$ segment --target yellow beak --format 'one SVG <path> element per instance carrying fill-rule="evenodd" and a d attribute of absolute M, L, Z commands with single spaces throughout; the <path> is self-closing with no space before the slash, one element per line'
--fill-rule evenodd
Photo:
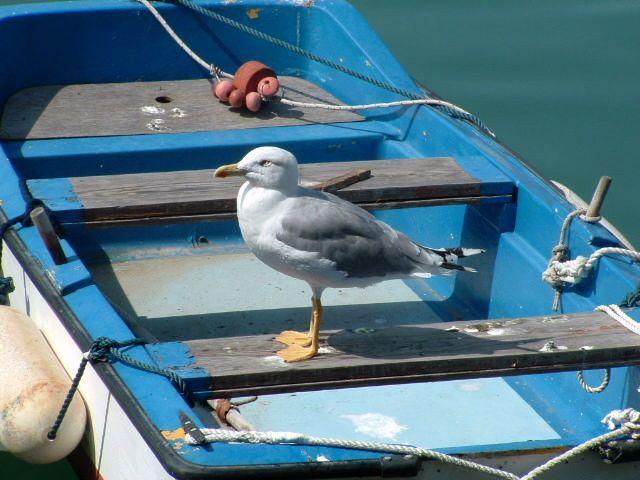
<path fill-rule="evenodd" d="M 228 165 L 223 165 L 216 169 L 214 173 L 214 177 L 219 178 L 224 178 L 230 176 L 244 176 L 246 172 L 242 170 L 238 169 L 237 164 L 230 164 Z"/>

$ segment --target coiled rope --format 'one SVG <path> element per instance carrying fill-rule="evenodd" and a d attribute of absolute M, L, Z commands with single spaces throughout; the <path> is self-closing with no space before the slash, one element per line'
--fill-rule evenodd
<path fill-rule="evenodd" d="M 363 110 L 418 105 L 429 105 L 452 117 L 470 122 L 493 137 L 496 135 L 476 116 L 452 103 L 426 96 L 422 97 L 405 89 L 401 89 L 387 82 L 371 77 L 283 40 L 255 29 L 216 12 L 203 7 L 189 0 L 175 0 L 185 7 L 251 35 L 261 40 L 268 42 L 311 60 L 393 93 L 409 98 L 410 100 L 354 105 L 335 105 L 323 103 L 311 103 L 294 101 L 282 97 L 270 99 L 286 105 L 301 108 L 312 108 L 334 110 Z M 137 0 L 147 8 L 159 23 L 183 51 L 210 74 L 216 77 L 233 78 L 233 75 L 206 61 L 196 54 L 176 33 L 162 16 L 148 0 Z"/>
<path fill-rule="evenodd" d="M 640 437 L 640 413 L 630 408 L 623 410 L 614 410 L 601 421 L 612 431 L 589 440 L 552 459 L 521 477 L 511 473 L 460 458 L 424 448 L 402 445 L 316 437 L 296 433 L 284 432 L 234 431 L 230 430 L 205 428 L 201 429 L 206 443 L 229 442 L 276 445 L 281 444 L 333 447 L 413 456 L 436 461 L 483 473 L 490 476 L 510 480 L 531 480 L 576 456 L 584 453 L 598 446 L 606 445 L 610 442 L 626 438 L 630 441 L 637 441 Z M 201 443 L 195 440 L 190 434 L 185 434 L 185 442 L 192 445 L 197 445 Z"/>
<path fill-rule="evenodd" d="M 47 436 L 48 440 L 54 440 L 76 392 L 87 365 L 89 362 L 108 361 L 118 360 L 123 363 L 138 369 L 163 376 L 167 378 L 174 383 L 185 397 L 188 397 L 188 391 L 181 377 L 170 369 L 164 369 L 148 363 L 137 360 L 130 356 L 123 353 L 121 349 L 132 346 L 146 344 L 144 340 L 137 338 L 124 341 L 118 341 L 105 337 L 100 337 L 93 342 L 90 350 L 84 353 L 76 373 L 58 414 Z"/>

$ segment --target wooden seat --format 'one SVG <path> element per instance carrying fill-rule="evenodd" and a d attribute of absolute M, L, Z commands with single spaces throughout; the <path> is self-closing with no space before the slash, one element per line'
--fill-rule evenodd
<path fill-rule="evenodd" d="M 533 373 L 543 373 L 638 364 L 640 360 L 640 338 L 602 312 L 470 322 L 443 323 L 321 332 L 321 354 L 309 361 L 286 364 L 273 353 L 284 346 L 269 335 L 208 339 L 150 345 L 149 350 L 162 367 L 172 367 L 177 363 L 188 366 L 173 369 L 185 380 L 194 394 L 200 397 L 253 395 L 343 387 L 500 376 Z M 175 358 L 178 351 L 186 358 Z"/>
<path fill-rule="evenodd" d="M 234 215 L 237 191 L 243 180 L 239 178 L 213 179 L 213 170 L 184 171 L 67 178 L 29 180 L 27 184 L 32 196 L 43 201 L 60 222 L 80 222 L 117 221 L 158 217 L 179 217 L 199 215 L 230 217 Z M 371 177 L 342 189 L 336 194 L 369 209 L 446 204 L 512 201 L 514 186 L 510 179 L 488 164 L 481 168 L 473 167 L 474 177 L 466 172 L 473 163 L 483 159 L 422 158 L 418 159 L 319 163 L 301 165 L 301 182 L 311 186 L 354 170 L 371 169 Z"/>
<path fill-rule="evenodd" d="M 361 121 L 365 118 L 353 112 L 310 109 L 302 111 L 279 103 L 267 104 L 257 115 L 231 108 L 214 98 L 209 79 L 190 80 L 72 85 L 55 85 L 35 87 L 20 91 L 8 99 L 0 120 L 0 140 L 20 140 L 160 134 L 257 128 Z M 285 76 L 280 78 L 288 99 L 306 102 L 321 102 L 340 104 L 337 99 L 320 87 L 303 79 Z"/>

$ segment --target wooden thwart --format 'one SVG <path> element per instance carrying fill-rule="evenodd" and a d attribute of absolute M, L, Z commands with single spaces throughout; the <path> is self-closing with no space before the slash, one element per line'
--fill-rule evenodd
<path fill-rule="evenodd" d="M 257 115 L 241 109 L 233 109 L 217 100 L 213 95 L 210 80 L 196 80 L 41 86 L 20 91 L 8 99 L 0 120 L 0 140 L 24 140 L 125 135 L 159 134 L 242 129 L 266 127 L 361 121 L 363 117 L 354 112 L 313 109 L 300 110 L 278 103 L 269 103 Z M 288 99 L 306 102 L 325 102 L 333 104 L 341 104 L 338 100 L 323 89 L 308 81 L 295 77 L 283 76 L 281 80 Z"/>
<path fill-rule="evenodd" d="M 455 323 L 460 331 L 451 331 L 452 323 L 436 323 L 381 328 L 322 332 L 322 353 L 312 360 L 287 365 L 274 356 L 276 351 L 284 346 L 274 340 L 274 335 L 266 335 L 198 340 L 184 342 L 196 362 L 182 371 L 187 382 L 192 382 L 199 395 L 206 395 L 201 385 L 210 385 L 209 396 L 224 396 L 275 393 L 341 387 L 498 376 L 531 373 L 543 373 L 635 364 L 640 362 L 640 336 L 633 334 L 601 311 L 567 315 L 545 316 L 489 321 Z M 207 374 L 207 381 L 197 380 L 193 367 L 203 369 Z M 552 340 L 557 348 L 545 351 L 544 346 Z"/>
<path fill-rule="evenodd" d="M 231 216 L 235 214 L 237 192 L 244 179 L 237 177 L 213 178 L 213 170 L 164 172 L 53 179 L 28 180 L 28 187 L 33 197 L 42 200 L 61 222 L 86 221 L 106 221 L 200 215 Z M 454 159 L 445 157 L 402 160 L 383 160 L 305 164 L 300 166 L 302 184 L 319 188 L 328 187 L 341 197 L 367 208 L 390 208 L 436 204 L 472 203 L 481 201 L 504 202 L 511 201 L 514 187 L 507 177 L 495 174 L 487 181 L 480 181 L 463 170 Z"/>

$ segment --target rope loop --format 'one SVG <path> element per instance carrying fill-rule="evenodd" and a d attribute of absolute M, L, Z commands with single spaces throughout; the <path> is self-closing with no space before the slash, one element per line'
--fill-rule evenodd
<path fill-rule="evenodd" d="M 581 370 L 577 372 L 577 377 L 580 384 L 583 389 L 588 393 L 592 394 L 596 394 L 600 393 L 605 390 L 608 386 L 610 381 L 610 368 L 606 368 L 603 379 L 599 385 L 595 387 L 592 386 L 587 383 L 583 376 L 583 371 Z"/>
<path fill-rule="evenodd" d="M 626 314 L 618 305 L 613 304 L 611 305 L 600 305 L 594 309 L 596 310 L 605 313 L 624 327 L 633 333 L 640 335 L 640 324 Z M 609 384 L 611 371 L 610 368 L 606 368 L 602 382 L 597 386 L 591 386 L 585 381 L 582 370 L 577 372 L 577 377 L 580 384 L 585 391 L 591 394 L 598 394 L 605 390 Z"/>

